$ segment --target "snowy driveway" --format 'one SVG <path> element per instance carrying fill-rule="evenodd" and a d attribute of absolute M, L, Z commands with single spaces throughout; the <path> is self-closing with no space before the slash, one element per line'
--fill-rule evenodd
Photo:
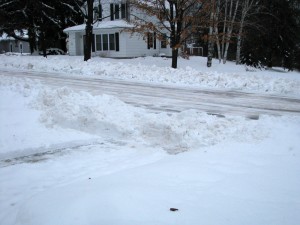
<path fill-rule="evenodd" d="M 282 115 L 300 115 L 300 98 L 292 97 L 285 97 L 268 94 L 250 93 L 232 90 L 224 90 L 224 91 L 208 89 L 199 89 L 188 87 L 180 87 L 155 84 L 132 82 L 120 80 L 97 79 L 97 78 L 78 76 L 71 76 L 66 74 L 20 71 L 14 69 L 9 71 L 0 71 L 0 75 L 10 76 L 34 79 L 41 81 L 41 83 L 54 87 L 62 87 L 66 86 L 75 90 L 88 92 L 95 95 L 104 94 L 114 95 L 126 103 L 156 111 L 165 111 L 178 112 L 190 109 L 194 109 L 212 114 L 222 115 L 226 114 L 241 115 L 255 119 L 261 114 Z"/>

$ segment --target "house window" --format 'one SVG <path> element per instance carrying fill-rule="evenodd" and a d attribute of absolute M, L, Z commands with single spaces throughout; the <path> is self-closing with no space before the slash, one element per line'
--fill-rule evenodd
<path fill-rule="evenodd" d="M 114 19 L 114 4 L 110 4 L 110 20 L 113 21 Z"/>
<path fill-rule="evenodd" d="M 102 8 L 102 4 L 98 4 L 98 6 L 95 6 L 93 9 L 94 14 L 94 18 L 100 21 L 102 21 L 102 10 L 103 12 Z"/>
<path fill-rule="evenodd" d="M 102 39 L 101 35 L 96 35 L 96 51 L 102 51 Z"/>
<path fill-rule="evenodd" d="M 106 51 L 110 50 L 115 51 L 119 51 L 119 33 L 114 33 L 112 34 L 100 34 L 96 35 L 96 43 L 95 41 L 96 46 L 96 50 L 99 51 Z"/>
<path fill-rule="evenodd" d="M 164 34 L 162 35 L 161 44 L 161 48 L 167 48 L 167 38 L 166 34 Z"/>
<path fill-rule="evenodd" d="M 127 12 L 126 7 L 127 9 L 126 5 L 128 4 L 122 3 L 121 6 L 121 18 L 124 19 L 126 18 L 127 13 L 126 10 Z"/>
<path fill-rule="evenodd" d="M 147 45 L 148 49 L 152 48 L 156 49 L 156 35 L 155 31 L 154 33 L 149 32 L 147 36 Z"/>
<path fill-rule="evenodd" d="M 120 9 L 119 4 L 115 4 L 115 19 L 119 19 L 120 18 L 120 14 L 119 16 L 120 12 Z"/>
<path fill-rule="evenodd" d="M 108 34 L 103 34 L 103 51 L 107 51 L 108 49 L 108 42 L 109 44 L 108 39 Z"/>
<path fill-rule="evenodd" d="M 111 20 L 120 19 L 120 18 L 123 19 L 129 19 L 128 14 L 128 5 L 126 3 L 118 4 L 111 3 L 110 6 L 110 18 Z"/>
<path fill-rule="evenodd" d="M 102 4 L 99 4 L 98 9 L 98 20 L 101 21 L 102 21 Z"/>
<path fill-rule="evenodd" d="M 153 48 L 153 37 L 152 33 L 149 32 L 147 35 L 147 45 L 148 49 Z"/>
<path fill-rule="evenodd" d="M 109 49 L 111 50 L 115 50 L 115 34 L 109 34 Z"/>

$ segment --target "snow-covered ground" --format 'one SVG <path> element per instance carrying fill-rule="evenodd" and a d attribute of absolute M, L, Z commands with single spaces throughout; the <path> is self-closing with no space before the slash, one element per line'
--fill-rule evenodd
<path fill-rule="evenodd" d="M 111 59 L 95 57 L 85 63 L 82 56 L 75 57 L 63 56 L 50 56 L 47 58 L 31 56 L 0 55 L 0 68 L 5 69 L 14 69 L 31 70 L 45 72 L 53 72 L 90 77 L 113 79 L 132 80 L 146 82 L 184 86 L 189 86 L 205 88 L 228 89 L 288 95 L 300 95 L 300 72 L 289 72 L 279 68 L 261 71 L 257 69 L 246 67 L 243 65 L 237 66 L 231 62 L 224 64 L 219 64 L 215 59 L 212 68 L 206 68 L 206 58 L 202 57 L 190 57 L 190 60 L 179 58 L 178 69 L 174 69 L 170 68 L 171 62 L 170 58 L 150 57 L 131 59 Z"/>
<path fill-rule="evenodd" d="M 108 95 L 94 96 L 86 92 L 78 92 L 67 87 L 56 89 L 48 87 L 32 80 L 0 76 L 0 224 L 8 225 L 73 224 L 133 225 L 144 224 L 155 225 L 176 224 L 181 225 L 212 224 L 235 225 L 246 224 L 296 225 L 300 223 L 300 129 L 300 117 L 275 117 L 262 115 L 256 120 L 235 116 L 219 117 L 192 110 L 176 113 L 165 112 L 155 113 L 128 105 L 116 98 Z M 58 57 L 49 57 L 48 61 L 40 57 L 24 56 L 2 56 L 0 60 L 1 69 L 16 69 L 41 71 L 62 72 L 78 76 L 104 77 L 108 79 L 136 79 L 142 82 L 167 83 L 171 85 L 190 85 L 208 88 L 229 88 L 257 92 L 270 92 L 278 94 L 299 96 L 299 72 L 267 71 L 246 72 L 244 67 L 229 65 L 220 65 L 208 70 L 202 58 L 195 57 L 188 61 L 180 59 L 180 70 L 169 69 L 169 59 L 141 58 L 129 60 L 93 59 L 88 62 L 81 62 L 82 58 L 62 56 Z M 173 213 L 169 208 L 178 208 Z"/>

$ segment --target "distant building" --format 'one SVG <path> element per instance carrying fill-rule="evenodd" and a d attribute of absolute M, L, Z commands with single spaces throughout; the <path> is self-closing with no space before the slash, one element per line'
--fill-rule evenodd
<path fill-rule="evenodd" d="M 127 0 L 101 0 L 101 4 L 97 1 L 94 2 L 94 11 L 95 13 L 94 18 L 98 18 L 98 21 L 93 26 L 93 36 L 94 34 L 92 49 L 92 56 L 99 56 L 117 58 L 124 58 L 146 56 L 162 55 L 171 56 L 172 50 L 166 40 L 159 40 L 156 33 L 150 32 L 145 36 L 138 33 L 133 33 L 129 30 L 134 26 L 129 22 L 133 19 L 133 15 L 138 15 L 151 21 L 156 20 L 140 12 Z M 75 26 L 65 29 L 64 32 L 68 34 L 68 49 L 69 55 L 84 55 L 85 33 L 86 24 L 81 25 Z"/>
<path fill-rule="evenodd" d="M 17 53 L 30 53 L 30 50 L 29 43 L 24 41 L 16 40 L 15 38 L 11 37 L 10 37 L 5 33 L 3 33 L 1 37 L 0 35 L 0 53 L 12 52 Z M 26 36 L 27 35 L 23 36 L 26 37 Z"/>

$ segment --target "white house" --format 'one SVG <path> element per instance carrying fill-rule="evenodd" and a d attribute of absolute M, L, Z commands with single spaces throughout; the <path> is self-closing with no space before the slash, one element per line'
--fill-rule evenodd
<path fill-rule="evenodd" d="M 134 6 L 130 5 L 129 0 L 102 0 L 99 6 L 99 0 L 94 2 L 95 16 L 99 18 L 97 22 L 93 24 L 93 28 L 94 42 L 92 48 L 92 55 L 105 57 L 120 58 L 161 55 L 171 56 L 171 49 L 166 40 L 158 40 L 156 33 L 148 33 L 147 37 L 145 37 L 141 34 L 131 32 L 130 29 L 134 27 L 130 21 L 134 20 L 134 15 L 152 20 L 155 18 L 150 18 L 138 11 Z M 84 55 L 85 29 L 86 25 L 82 24 L 64 29 L 64 32 L 68 34 L 68 47 L 69 55 Z"/>

